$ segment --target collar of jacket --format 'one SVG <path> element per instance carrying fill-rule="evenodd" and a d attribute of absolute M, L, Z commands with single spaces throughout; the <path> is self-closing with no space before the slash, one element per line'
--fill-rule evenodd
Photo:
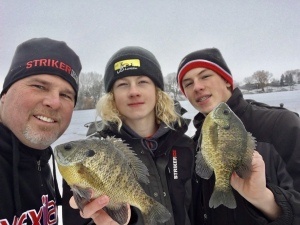
<path fill-rule="evenodd" d="M 104 135 L 100 135 L 104 137 L 109 136 L 113 136 L 117 133 L 118 133 L 122 136 L 124 136 L 130 138 L 134 138 L 140 139 L 142 138 L 127 126 L 123 124 L 119 132 L 117 126 L 115 123 L 109 122 L 105 124 L 101 121 L 97 121 L 97 125 L 98 127 L 97 131 Z M 174 124 L 174 130 L 184 133 L 187 131 L 188 127 L 189 120 L 181 118 L 181 126 L 177 123 Z M 162 123 L 159 128 L 157 132 L 151 137 L 153 138 L 158 138 L 162 136 L 170 130 L 167 126 Z"/>
<path fill-rule="evenodd" d="M 181 118 L 181 125 L 180 127 L 178 123 L 174 124 L 174 129 L 170 129 L 170 128 L 163 124 L 160 125 L 160 127 L 156 133 L 150 138 L 143 138 L 138 135 L 132 130 L 130 128 L 123 124 L 119 132 L 115 123 L 109 123 L 105 125 L 101 126 L 101 130 L 100 128 L 97 133 L 93 135 L 97 137 L 101 137 L 114 136 L 120 138 L 129 143 L 132 142 L 129 140 L 135 140 L 141 142 L 141 143 L 144 147 L 145 148 L 155 152 L 155 156 L 159 156 L 166 153 L 164 149 L 163 152 L 159 151 L 155 151 L 156 149 L 162 149 L 161 146 L 165 141 L 160 141 L 160 139 L 165 140 L 177 140 L 177 137 L 182 135 L 187 131 L 188 127 L 186 120 L 185 120 Z M 154 143 L 150 145 L 154 147 L 152 148 L 147 145 L 144 144 L 150 141 Z M 165 135 L 167 135 L 167 139 L 166 137 Z"/>
<path fill-rule="evenodd" d="M 20 163 L 23 163 L 23 159 L 29 159 L 29 158 L 41 160 L 42 165 L 47 163 L 51 156 L 51 148 L 49 147 L 44 150 L 40 150 L 31 148 L 21 143 L 13 133 L 6 126 L 1 123 L 0 124 L 0 134 L 1 132 L 0 141 L 1 150 L 0 152 L 5 158 L 12 159 L 13 150 L 13 142 L 15 141 L 18 146 L 19 146 L 18 151 L 20 155 Z"/>
<path fill-rule="evenodd" d="M 22 212 L 21 211 L 22 206 L 21 205 L 21 198 L 19 190 L 19 169 L 20 165 L 25 165 L 29 162 L 40 160 L 41 167 L 47 164 L 51 156 L 52 152 L 51 146 L 43 150 L 39 150 L 31 148 L 27 146 L 20 142 L 16 136 L 4 125 L 0 121 L 0 132 L 1 134 L 0 139 L 0 143 L 1 149 L 0 153 L 7 161 L 11 162 L 12 166 L 13 178 L 13 185 L 14 187 L 12 191 L 14 192 L 15 211 L 16 215 L 20 216 Z M 54 183 L 55 181 L 56 188 L 55 192 L 60 202 L 60 195 L 58 191 L 58 188 L 55 174 L 54 173 L 55 178 Z"/>

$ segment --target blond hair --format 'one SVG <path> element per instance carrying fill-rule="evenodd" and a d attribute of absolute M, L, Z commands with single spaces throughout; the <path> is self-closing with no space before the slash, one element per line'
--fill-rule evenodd
<path fill-rule="evenodd" d="M 173 124 L 177 122 L 181 126 L 180 116 L 178 114 L 175 110 L 174 103 L 173 99 L 165 92 L 160 89 L 161 88 L 156 87 L 156 100 L 155 109 L 156 119 L 158 124 L 162 122 L 166 124 L 169 128 L 174 129 Z M 102 121 L 107 124 L 108 122 L 112 122 L 117 124 L 119 131 L 122 125 L 122 116 L 118 110 L 115 103 L 113 93 L 109 92 L 102 96 L 99 100 L 96 105 L 96 109 L 97 115 L 101 117 Z"/>

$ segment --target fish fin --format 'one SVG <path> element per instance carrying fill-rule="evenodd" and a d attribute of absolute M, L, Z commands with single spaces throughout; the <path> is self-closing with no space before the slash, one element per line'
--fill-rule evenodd
<path fill-rule="evenodd" d="M 220 205 L 222 204 L 227 207 L 231 209 L 237 208 L 236 207 L 236 201 L 232 191 L 231 188 L 229 188 L 224 191 L 218 189 L 214 189 L 214 190 L 211 197 L 209 201 L 209 207 L 212 208 L 216 208 Z"/>
<path fill-rule="evenodd" d="M 239 177 L 243 178 L 244 179 L 249 177 L 251 173 L 251 169 L 252 167 L 251 162 L 252 164 L 252 158 L 256 144 L 255 138 L 248 132 L 247 141 L 247 149 L 243 158 L 240 166 L 235 170 Z"/>
<path fill-rule="evenodd" d="M 202 155 L 201 151 L 198 151 L 197 155 L 196 156 L 196 168 L 195 170 L 197 174 L 198 175 L 202 178 L 204 179 L 208 179 L 212 176 L 213 172 L 213 171 L 208 165 Z"/>
<path fill-rule="evenodd" d="M 123 203 L 119 208 L 114 208 L 104 207 L 103 210 L 114 220 L 119 224 L 122 225 L 126 223 L 128 219 L 128 211 L 127 204 Z"/>
<path fill-rule="evenodd" d="M 85 205 L 91 200 L 92 194 L 92 190 L 89 188 L 82 188 L 76 185 L 72 185 L 71 188 L 71 189 L 73 193 L 74 199 L 79 209 L 82 211 Z"/>
<path fill-rule="evenodd" d="M 115 139 L 114 144 L 114 146 L 123 152 L 127 161 L 133 172 L 136 179 L 141 182 L 147 184 L 150 182 L 148 176 L 149 176 L 149 172 L 148 169 L 142 161 L 138 158 L 133 150 L 125 143 L 124 143 L 122 139 L 118 139 L 114 138 Z"/>
<path fill-rule="evenodd" d="M 250 132 L 247 132 L 247 149 L 252 149 L 253 151 L 256 147 L 256 141 L 255 136 L 254 138 Z"/>
<path fill-rule="evenodd" d="M 151 207 L 146 208 L 146 212 L 142 212 L 144 221 L 144 224 L 151 225 L 156 225 L 158 221 L 158 223 L 164 223 L 167 221 L 171 218 L 171 214 L 167 209 L 167 208 L 160 203 L 151 198 L 151 203 L 152 201 Z"/>
<path fill-rule="evenodd" d="M 251 174 L 251 168 L 252 168 L 251 164 L 252 160 L 252 155 L 250 159 L 249 157 L 244 158 L 239 166 L 235 171 L 239 177 L 244 178 L 242 179 L 248 178 Z"/>

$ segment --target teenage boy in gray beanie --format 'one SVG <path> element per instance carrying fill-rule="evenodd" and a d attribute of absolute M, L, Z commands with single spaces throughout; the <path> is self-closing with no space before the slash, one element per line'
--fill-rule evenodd
<path fill-rule="evenodd" d="M 212 194 L 215 180 L 213 175 L 208 180 L 197 177 L 194 182 L 193 191 L 195 217 L 194 224 L 221 225 L 225 224 L 236 225 L 241 224 L 245 225 L 268 224 L 300 224 L 300 143 L 300 121 L 297 114 L 282 108 L 269 106 L 252 100 L 245 100 L 238 88 L 233 88 L 232 74 L 219 50 L 214 47 L 193 52 L 185 56 L 179 65 L 177 76 L 178 86 L 190 102 L 199 112 L 194 119 L 194 124 L 197 130 L 193 140 L 198 143 L 204 118 L 221 102 L 226 102 L 234 113 L 240 118 L 248 132 L 252 133 L 258 143 L 252 161 L 252 172 L 249 179 L 242 179 L 234 172 L 231 177 L 231 183 L 238 206 L 232 210 L 222 205 L 215 208 L 209 208 L 209 199 Z"/>
<path fill-rule="evenodd" d="M 171 225 L 192 225 L 190 218 L 192 202 L 192 191 L 191 182 L 193 173 L 194 155 L 194 144 L 191 138 L 185 135 L 188 125 L 175 110 L 174 102 L 164 90 L 163 76 L 157 59 L 149 50 L 136 46 L 128 46 L 118 50 L 107 62 L 104 75 L 104 83 L 106 94 L 102 96 L 96 106 L 96 110 L 101 119 L 102 126 L 92 135 L 98 138 L 112 136 L 122 139 L 147 168 L 149 172 L 149 184 L 140 183 L 144 191 L 156 201 L 161 203 L 162 207 L 153 206 L 142 212 L 136 206 L 130 206 L 130 216 L 127 212 L 125 207 L 116 208 L 113 203 L 107 205 L 109 196 L 101 196 L 90 202 L 83 208 L 82 217 L 91 219 L 80 219 L 78 209 L 63 207 L 63 224 L 74 224 L 81 225 L 92 224 L 103 225 L 124 224 L 127 218 L 127 224 L 142 225 L 158 224 Z M 64 181 L 63 186 L 63 199 L 64 205 L 68 205 L 72 194 L 68 185 Z M 85 203 L 90 200 L 88 196 L 81 196 Z M 78 188 L 73 187 L 75 197 Z M 116 189 L 120 184 L 116 183 Z"/>
<path fill-rule="evenodd" d="M 0 224 L 58 224 L 57 207 L 61 200 L 54 172 L 54 180 L 48 162 L 52 153 L 51 144 L 59 138 L 68 127 L 77 98 L 78 88 L 78 79 L 81 69 L 80 57 L 64 42 L 45 38 L 35 38 L 24 42 L 17 47 L 8 73 L 5 79 L 1 93 L 0 114 L 0 182 L 1 186 L 0 197 Z"/>

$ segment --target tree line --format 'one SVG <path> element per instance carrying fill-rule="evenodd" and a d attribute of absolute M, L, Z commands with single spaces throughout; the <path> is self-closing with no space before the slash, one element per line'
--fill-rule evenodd
<path fill-rule="evenodd" d="M 89 109 L 94 109 L 97 102 L 101 96 L 105 93 L 103 81 L 103 75 L 96 72 L 88 72 L 86 73 L 82 72 L 79 77 L 79 91 L 77 101 L 76 110 Z M 292 91 L 294 84 L 300 84 L 300 69 L 295 70 L 290 70 L 281 75 L 280 80 L 275 80 L 270 72 L 262 70 L 256 72 L 251 76 L 244 79 L 245 85 L 241 86 L 237 83 L 234 85 L 244 89 L 249 90 L 257 89 L 261 89 L 262 93 L 266 91 L 265 89 L 267 86 L 282 87 L 288 86 Z M 176 73 L 171 73 L 164 77 L 165 91 L 170 94 L 173 99 L 177 100 L 181 100 L 185 99 L 177 86 Z"/>
<path fill-rule="evenodd" d="M 297 70 L 289 70 L 282 74 L 280 80 L 274 79 L 272 74 L 268 71 L 263 71 L 265 70 L 256 71 L 252 76 L 244 78 L 244 82 L 245 84 L 240 87 L 249 90 L 257 89 L 261 89 L 261 92 L 266 92 L 265 88 L 268 86 L 275 87 L 289 87 L 291 91 L 296 84 L 300 84 L 300 69 L 295 69 Z"/>

